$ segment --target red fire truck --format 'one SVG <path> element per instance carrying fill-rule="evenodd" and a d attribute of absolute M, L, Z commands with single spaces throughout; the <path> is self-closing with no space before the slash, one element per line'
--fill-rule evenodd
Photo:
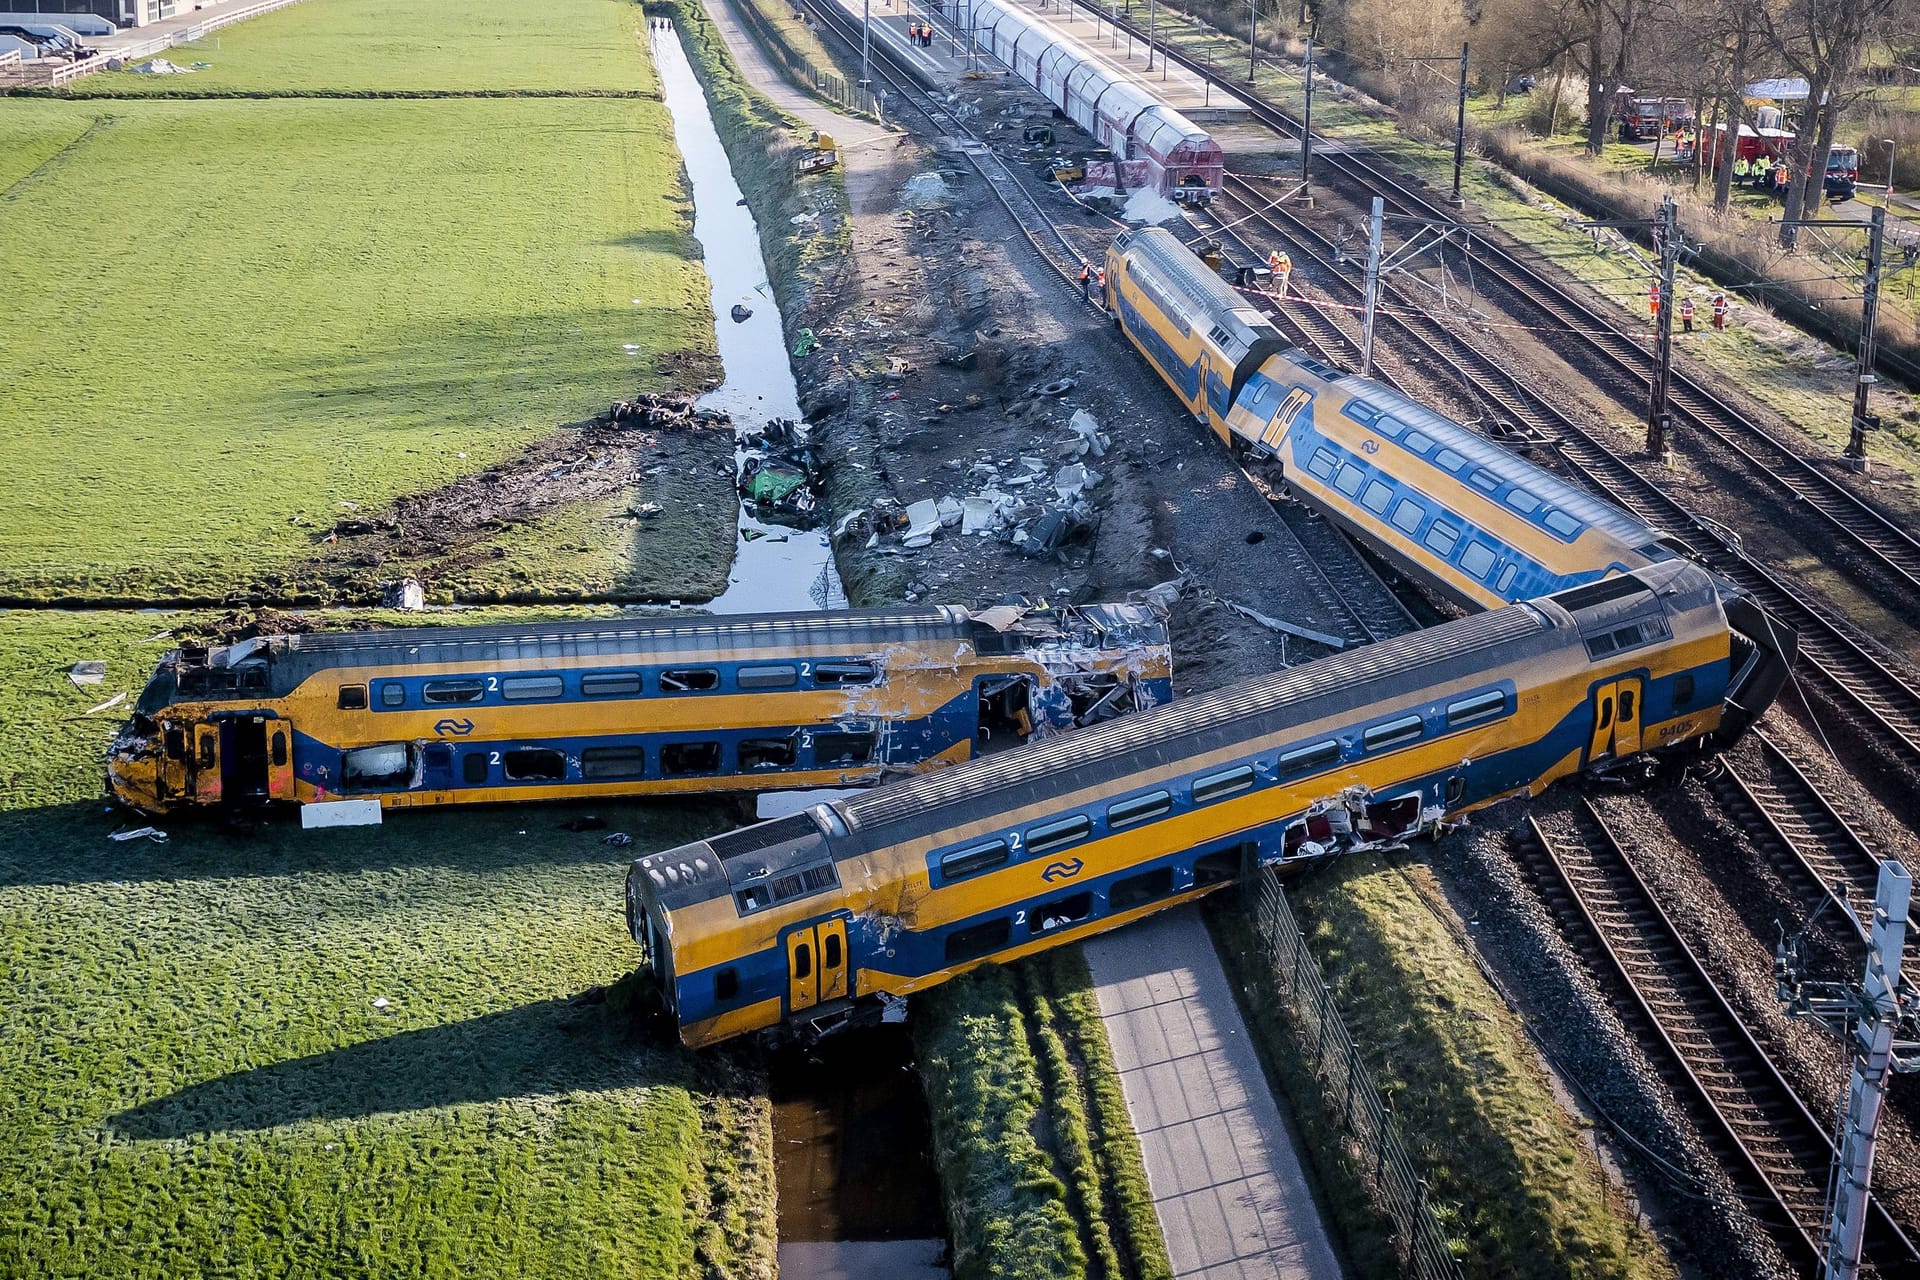
<path fill-rule="evenodd" d="M 1770 155 L 1776 164 L 1786 160 L 1793 138 L 1791 131 L 1766 127 L 1756 130 L 1742 123 L 1738 131 L 1734 161 L 1745 159 L 1750 166 L 1763 155 Z M 1858 182 L 1858 151 L 1853 146 L 1835 145 L 1830 149 L 1823 186 L 1827 197 L 1841 201 L 1853 198 Z M 1712 149 L 1707 156 L 1708 164 L 1718 163 L 1725 125 L 1714 128 Z"/>
<path fill-rule="evenodd" d="M 1618 99 L 1615 113 L 1618 136 L 1623 141 L 1649 140 L 1671 133 L 1676 127 L 1691 126 L 1694 121 L 1694 114 L 1690 104 L 1685 99 L 1665 97 L 1630 96 Z"/>

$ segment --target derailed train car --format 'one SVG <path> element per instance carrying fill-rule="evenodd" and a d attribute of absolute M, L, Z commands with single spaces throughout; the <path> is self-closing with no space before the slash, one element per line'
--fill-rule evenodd
<path fill-rule="evenodd" d="M 1108 250 L 1107 306 L 1124 332 L 1186 407 L 1240 458 L 1272 469 L 1293 493 L 1414 579 L 1467 609 L 1493 608 L 1675 559 L 1680 554 L 1663 531 L 1573 486 L 1537 465 L 1377 382 L 1335 369 L 1290 346 L 1269 319 L 1163 228 L 1148 228 L 1117 236 Z M 1793 654 L 1796 641 L 1744 591 L 1716 576 L 1724 608 L 1742 651 Z"/>
<path fill-rule="evenodd" d="M 385 807 L 859 785 L 902 770 L 952 765 L 973 755 L 1165 702 L 1171 695 L 1171 659 L 1164 619 L 1141 605 L 1040 608 L 1001 606 L 975 613 L 957 607 L 721 617 L 692 616 L 267 636 L 212 649 L 185 646 L 163 659 L 108 754 L 109 787 L 121 801 L 149 813 L 208 806 L 374 797 Z"/>
<path fill-rule="evenodd" d="M 1720 746 L 1745 729 L 1779 687 L 1790 652 L 1749 653 L 1735 640 L 1714 578 L 1686 561 L 1672 561 L 1349 652 L 1151 711 L 637 860 L 628 874 L 627 923 L 685 1043 L 701 1046 L 749 1032 L 816 1036 L 986 962 L 1006 961 L 1117 926 L 1237 880 L 1254 867 L 1292 864 L 1437 828 L 1494 801 L 1537 792 L 1572 773 Z"/>
<path fill-rule="evenodd" d="M 1224 173 L 1224 154 L 1217 141 L 1185 115 L 1164 103 L 1147 84 L 1103 58 L 1093 49 L 1026 11 L 1011 0 L 947 0 L 944 11 L 957 30 L 966 31 L 970 21 L 977 40 L 1024 82 L 1030 84 L 1119 161 L 1144 162 L 1148 177 L 1143 185 L 1179 202 L 1205 203 L 1219 193 Z"/>

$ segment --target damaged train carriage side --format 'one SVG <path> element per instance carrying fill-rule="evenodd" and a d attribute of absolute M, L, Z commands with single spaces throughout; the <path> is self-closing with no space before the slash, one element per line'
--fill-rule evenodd
<path fill-rule="evenodd" d="M 1726 722 L 1764 709 L 1738 704 L 1744 664 L 1713 579 L 1695 566 L 1677 561 L 1358 649 L 1136 716 L 637 860 L 628 877 L 628 923 L 686 1043 L 699 1046 L 763 1028 L 813 1036 L 986 962 L 1005 961 L 1110 928 L 1237 880 L 1255 866 L 1301 864 L 1371 842 L 1398 841 L 1509 796 L 1535 794 L 1559 778 L 1659 752 L 1711 750 Z"/>
<path fill-rule="evenodd" d="M 385 807 L 859 785 L 894 771 L 933 767 L 1164 702 L 1171 696 L 1171 658 L 1164 618 L 1145 606 L 1120 604 L 1034 609 L 1012 606 L 715 617 L 689 616 L 265 636 L 211 649 L 185 646 L 164 658 L 109 752 L 108 783 L 118 799 L 149 814 L 202 806 L 376 797 Z"/>

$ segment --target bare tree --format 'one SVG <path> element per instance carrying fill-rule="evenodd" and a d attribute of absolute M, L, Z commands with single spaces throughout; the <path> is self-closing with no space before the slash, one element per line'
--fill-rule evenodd
<path fill-rule="evenodd" d="M 1788 167 L 1790 178 L 1778 241 L 1784 247 L 1793 248 L 1798 230 L 1790 224 L 1818 206 L 1823 189 L 1826 164 L 1842 107 L 1859 67 L 1869 36 L 1894 8 L 1897 0 L 1788 0 L 1782 11 L 1760 10 L 1769 49 L 1808 84 L 1808 96 L 1789 148 Z"/>

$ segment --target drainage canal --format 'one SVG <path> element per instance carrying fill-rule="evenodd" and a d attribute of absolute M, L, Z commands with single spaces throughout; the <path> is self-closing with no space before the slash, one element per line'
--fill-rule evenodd
<path fill-rule="evenodd" d="M 655 30 L 651 42 L 677 144 L 689 179 L 695 210 L 694 236 L 700 243 L 711 284 L 717 346 L 725 377 L 721 386 L 701 398 L 700 405 L 725 411 L 732 417 L 737 436 L 756 432 L 771 419 L 800 420 L 797 390 L 785 345 L 781 313 L 772 292 L 753 214 L 747 208 L 715 126 L 708 103 L 676 35 Z M 739 517 L 738 543 L 727 590 L 707 607 L 731 613 L 845 607 L 846 601 L 823 530 L 794 528 L 757 519 L 743 507 Z M 745 464 L 749 450 L 736 450 L 736 467 Z M 735 306 L 750 314 L 735 322 Z"/>
<path fill-rule="evenodd" d="M 789 1049 L 774 1056 L 771 1072 L 781 1274 L 784 1280 L 936 1280 L 947 1276 L 945 1230 L 925 1102 L 905 1028 L 887 1026 L 844 1033 L 809 1049 Z M 713 286 L 712 303 L 725 382 L 700 403 L 729 412 L 742 436 L 774 418 L 799 419 L 797 392 L 753 216 L 746 208 L 705 99 L 677 37 L 656 30 L 651 44 L 695 203 L 695 230 Z M 741 510 L 740 539 L 727 591 L 709 606 L 720 613 L 845 607 L 846 601 L 823 533 L 764 522 Z M 731 318 L 736 303 L 752 313 L 738 323 Z"/>
<path fill-rule="evenodd" d="M 903 1026 L 884 1026 L 844 1032 L 807 1049 L 788 1049 L 775 1055 L 770 1066 L 778 1202 L 779 1270 L 783 1280 L 931 1280 L 947 1277 L 945 1230 L 922 1083 L 913 1067 L 911 1041 Z"/>

